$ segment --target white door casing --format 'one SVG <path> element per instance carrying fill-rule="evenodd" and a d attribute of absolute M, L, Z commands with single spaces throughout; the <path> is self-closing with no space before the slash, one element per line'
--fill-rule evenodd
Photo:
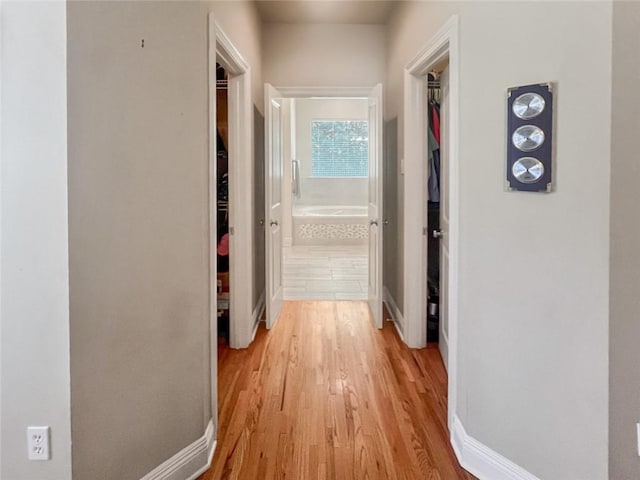
<path fill-rule="evenodd" d="M 217 212 L 217 183 L 216 106 L 216 63 L 221 65 L 229 75 L 228 86 L 228 115 L 229 137 L 228 153 L 229 165 L 229 263 L 231 268 L 230 277 L 230 324 L 229 339 L 231 348 L 245 348 L 251 343 L 253 328 L 253 296 L 251 279 L 253 270 L 253 188 L 244 187 L 253 184 L 253 154 L 252 150 L 253 132 L 250 67 L 222 29 L 216 24 L 214 14 L 209 14 L 209 27 L 210 150 L 209 154 L 210 174 L 210 212 Z M 217 291 L 215 239 L 217 235 L 214 215 L 209 222 L 214 224 L 210 230 L 212 241 L 210 256 L 211 282 L 210 288 L 213 329 L 217 330 Z"/>
<path fill-rule="evenodd" d="M 230 222 L 242 232 L 251 227 L 252 217 L 251 212 L 247 212 L 247 205 L 252 205 L 252 189 L 236 189 L 235 184 L 245 184 L 253 179 L 251 145 L 253 138 L 253 124 L 250 120 L 252 111 L 250 67 L 235 46 L 217 23 L 214 14 L 210 13 L 208 19 L 208 68 L 209 118 L 208 200 L 209 290 L 209 355 L 210 403 L 204 412 L 211 415 L 214 428 L 213 437 L 217 436 L 218 420 L 218 381 L 217 346 L 218 342 L 217 293 L 217 257 L 216 253 L 217 223 L 217 155 L 216 78 L 216 63 L 222 65 L 229 74 L 229 158 L 234 168 L 229 186 L 230 203 L 238 207 L 229 212 Z M 233 348 L 243 348 L 248 346 L 251 340 L 251 297 L 250 282 L 244 280 L 252 269 L 251 258 L 252 236 L 243 235 L 230 238 L 230 260 L 235 272 L 230 278 L 231 308 L 234 316 L 230 321 L 230 343 Z"/>
<path fill-rule="evenodd" d="M 382 167 L 382 127 L 383 117 L 382 108 L 383 104 L 382 91 L 382 85 L 378 84 L 370 93 L 368 110 L 369 146 L 368 153 L 369 159 L 368 217 L 369 223 L 369 252 L 368 301 L 371 312 L 373 324 L 377 328 L 382 328 L 383 324 L 382 293 L 383 280 L 382 275 L 383 230 L 382 207 L 383 196 Z"/>
<path fill-rule="evenodd" d="M 447 363 L 448 371 L 448 426 L 452 431 L 458 405 L 458 370 L 458 281 L 460 216 L 459 211 L 459 169 L 458 160 L 459 138 L 459 19 L 454 14 L 406 66 L 404 74 L 404 130 L 405 158 L 403 183 L 406 200 L 404 204 L 404 306 L 403 315 L 405 320 L 404 339 L 411 348 L 422 348 L 426 343 L 427 281 L 427 240 L 425 226 L 424 206 L 426 202 L 426 174 L 427 158 L 425 133 L 428 125 L 426 117 L 424 79 L 431 68 L 448 58 L 448 98 L 446 127 L 441 123 L 441 128 L 446 128 L 447 184 L 445 188 L 448 204 L 448 223 L 447 228 L 448 266 L 446 274 L 441 273 L 441 284 L 446 281 L 446 304 L 439 315 L 446 315 L 446 331 L 448 343 Z"/>
<path fill-rule="evenodd" d="M 281 311 L 283 300 L 282 250 L 283 244 L 282 231 L 282 189 L 283 167 L 282 96 L 271 84 L 265 84 L 265 134 L 266 149 L 265 162 L 266 226 L 266 326 L 269 330 L 274 326 Z"/>

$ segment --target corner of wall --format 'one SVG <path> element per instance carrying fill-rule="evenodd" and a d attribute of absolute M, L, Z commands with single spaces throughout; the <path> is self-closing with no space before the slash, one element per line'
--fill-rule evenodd
<path fill-rule="evenodd" d="M 493 450 L 476 439 L 468 435 L 462 423 L 458 417 L 454 415 L 453 426 L 451 433 L 451 440 L 456 456 L 462 467 L 470 472 L 481 480 L 541 480 L 534 475 Z"/>
<path fill-rule="evenodd" d="M 198 439 L 167 460 L 150 472 L 142 477 L 141 480 L 195 480 L 198 478 L 210 468 L 217 443 L 216 442 L 216 434 L 213 420 L 210 420 L 203 436 Z"/>

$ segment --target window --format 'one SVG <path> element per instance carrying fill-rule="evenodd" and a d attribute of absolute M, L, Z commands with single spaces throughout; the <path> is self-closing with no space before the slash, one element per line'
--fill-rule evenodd
<path fill-rule="evenodd" d="M 312 145 L 312 177 L 368 177 L 368 122 L 360 120 L 356 121 L 318 121 L 314 120 L 311 125 Z"/>

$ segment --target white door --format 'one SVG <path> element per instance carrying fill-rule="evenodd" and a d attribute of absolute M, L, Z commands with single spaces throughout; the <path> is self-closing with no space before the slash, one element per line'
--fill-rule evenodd
<path fill-rule="evenodd" d="M 382 124 L 383 120 L 382 111 L 382 85 L 378 84 L 372 91 L 369 98 L 368 117 L 369 139 L 369 178 L 368 201 L 369 239 L 369 255 L 368 300 L 375 328 L 382 328 L 383 324 L 382 291 L 382 234 L 383 230 L 382 219 Z"/>
<path fill-rule="evenodd" d="M 440 126 L 441 130 L 440 143 L 441 174 L 440 179 L 440 235 L 439 239 L 440 261 L 440 298 L 439 313 L 440 317 L 439 330 L 439 347 L 445 366 L 448 370 L 448 341 L 449 337 L 448 312 L 449 268 L 449 224 L 450 220 L 449 199 L 449 147 L 450 142 L 449 119 L 449 71 L 447 67 L 441 74 L 440 78 L 441 94 L 440 117 Z"/>
<path fill-rule="evenodd" d="M 265 169 L 266 217 L 266 326 L 269 330 L 274 326 L 280 314 L 283 300 L 282 253 L 282 195 L 283 161 L 282 101 L 282 95 L 269 84 L 265 84 L 265 116 L 266 164 Z"/>

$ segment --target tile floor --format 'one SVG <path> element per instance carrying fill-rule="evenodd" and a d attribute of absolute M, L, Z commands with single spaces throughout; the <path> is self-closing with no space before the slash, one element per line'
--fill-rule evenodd
<path fill-rule="evenodd" d="M 283 254 L 284 273 L 283 277 L 284 295 L 284 300 L 362 300 L 367 298 L 368 270 L 368 246 L 303 246 L 285 247 Z"/>

